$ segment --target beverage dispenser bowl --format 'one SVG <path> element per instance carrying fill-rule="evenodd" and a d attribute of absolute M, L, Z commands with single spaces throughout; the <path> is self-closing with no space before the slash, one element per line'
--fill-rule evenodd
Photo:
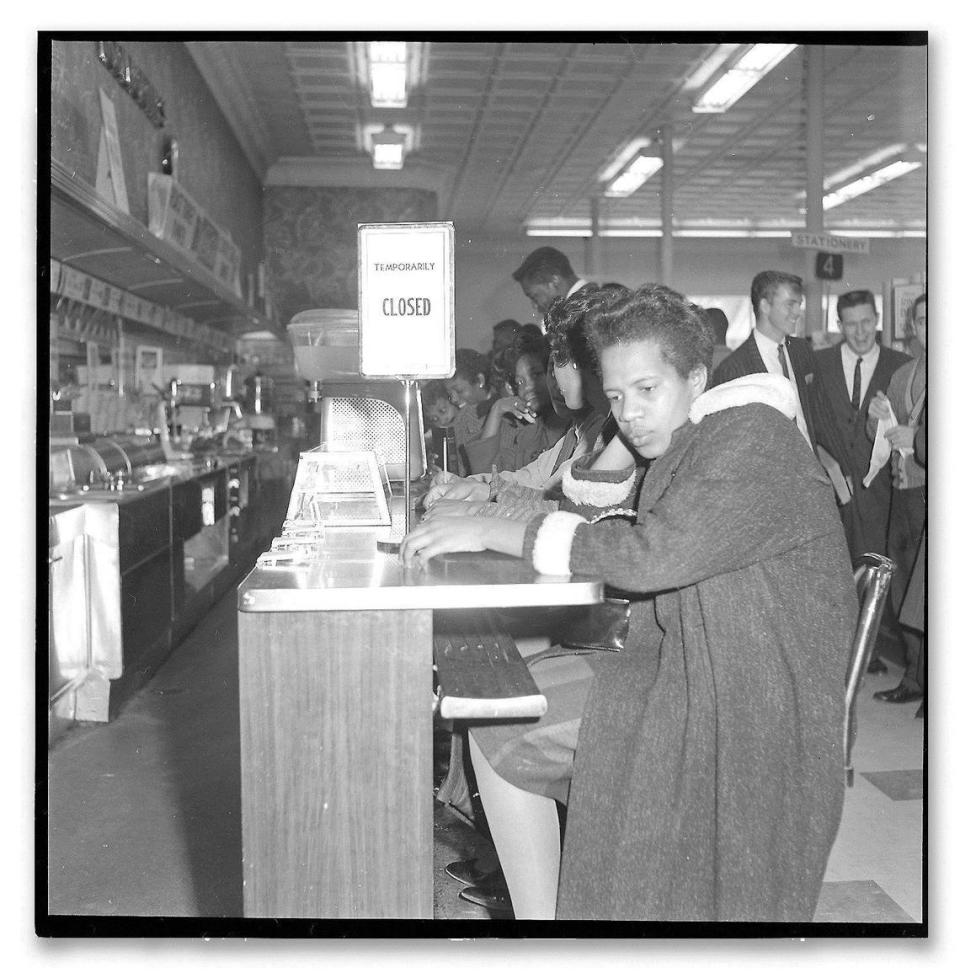
<path fill-rule="evenodd" d="M 354 379 L 359 378 L 359 314 L 357 310 L 347 309 L 314 309 L 301 312 L 294 316 L 287 327 L 299 375 L 307 381 L 320 382 L 335 380 Z"/>

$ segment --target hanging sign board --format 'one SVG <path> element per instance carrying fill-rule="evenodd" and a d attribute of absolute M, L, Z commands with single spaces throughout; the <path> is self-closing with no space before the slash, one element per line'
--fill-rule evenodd
<path fill-rule="evenodd" d="M 843 256 L 838 254 L 820 251 L 815 254 L 815 276 L 820 279 L 825 280 L 838 280 L 843 278 Z"/>
<path fill-rule="evenodd" d="M 358 230 L 360 373 L 367 378 L 423 379 L 452 377 L 455 369 L 454 298 L 454 228 L 451 222 L 360 224 Z"/>
<path fill-rule="evenodd" d="M 97 190 L 122 211 L 129 214 L 129 205 L 123 169 L 118 128 L 114 105 L 107 93 L 101 87 L 99 90 L 102 122 L 98 162 Z"/>
<path fill-rule="evenodd" d="M 819 250 L 834 253 L 858 253 L 865 254 L 869 253 L 869 239 L 838 236 L 827 233 L 818 233 L 794 231 L 791 238 L 792 245 L 799 248 Z"/>

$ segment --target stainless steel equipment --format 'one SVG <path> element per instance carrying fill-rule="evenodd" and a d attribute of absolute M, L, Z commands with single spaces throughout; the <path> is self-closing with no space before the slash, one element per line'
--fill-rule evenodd
<path fill-rule="evenodd" d="M 79 495 L 92 490 L 117 492 L 142 490 L 144 484 L 156 478 L 152 468 L 165 463 L 165 454 L 160 440 L 151 436 L 97 437 L 90 442 L 63 442 L 51 446 L 49 470 L 49 487 L 52 495 Z"/>
<path fill-rule="evenodd" d="M 405 475 L 405 456 L 404 389 L 399 383 L 378 381 L 348 383 L 325 383 L 320 404 L 320 427 L 321 443 L 328 449 L 373 449 L 385 467 L 390 481 L 402 481 Z M 409 433 L 411 478 L 417 480 L 427 470 L 421 397 L 416 393 Z"/>

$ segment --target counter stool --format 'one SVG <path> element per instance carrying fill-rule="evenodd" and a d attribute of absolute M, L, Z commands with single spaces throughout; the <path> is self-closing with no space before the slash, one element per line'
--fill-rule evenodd
<path fill-rule="evenodd" d="M 862 683 L 873 649 L 892 575 L 895 569 L 894 563 L 887 557 L 869 553 L 862 556 L 854 575 L 860 606 L 856 629 L 852 643 L 845 687 L 844 739 L 844 763 L 847 788 L 853 786 L 854 772 L 852 761 L 852 752 L 857 733 L 855 707 L 857 694 Z"/>

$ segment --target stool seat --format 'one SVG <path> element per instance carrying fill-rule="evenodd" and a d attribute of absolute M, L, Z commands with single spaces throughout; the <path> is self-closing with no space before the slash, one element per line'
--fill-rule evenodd
<path fill-rule="evenodd" d="M 544 715 L 547 709 L 547 702 L 530 673 L 511 636 L 495 626 L 488 615 L 479 613 L 474 617 L 477 624 L 463 633 L 434 635 L 434 653 L 438 679 L 439 713 L 444 719 L 474 719 L 535 718 Z"/>

